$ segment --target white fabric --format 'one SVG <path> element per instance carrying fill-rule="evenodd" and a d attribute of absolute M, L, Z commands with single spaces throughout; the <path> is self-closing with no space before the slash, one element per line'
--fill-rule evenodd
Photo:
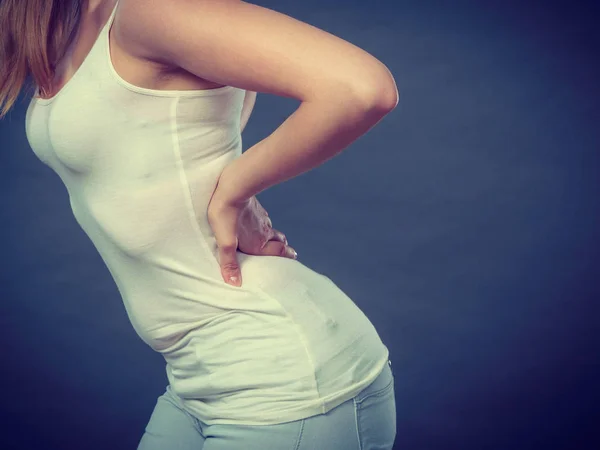
<path fill-rule="evenodd" d="M 217 246 L 206 216 L 207 206 L 222 168 L 241 154 L 240 115 L 245 91 L 231 86 L 197 91 L 162 91 L 136 87 L 120 77 L 113 68 L 108 47 L 108 31 L 114 17 L 114 10 L 86 59 L 67 85 L 53 99 L 32 98 L 26 114 L 26 134 L 36 156 L 58 174 L 68 191 L 74 217 L 96 247 L 116 283 L 131 323 L 142 340 L 165 357 L 167 378 L 183 407 L 207 424 L 233 424 L 262 425 L 282 423 L 324 413 L 353 397 L 375 379 L 388 361 L 389 353 L 371 322 L 344 292 L 325 276 L 290 258 L 238 254 L 243 280 L 242 288 L 229 286 L 222 280 L 217 258 Z"/>

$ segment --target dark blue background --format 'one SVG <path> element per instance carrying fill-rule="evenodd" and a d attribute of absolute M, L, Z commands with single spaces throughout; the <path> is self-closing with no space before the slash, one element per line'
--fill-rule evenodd
<path fill-rule="evenodd" d="M 599 366 L 598 329 L 599 271 L 599 107 L 598 7 L 589 2 L 437 1 L 264 0 L 252 2 L 280 11 L 328 31 L 363 48 L 385 63 L 394 75 L 400 92 L 400 103 L 392 113 L 340 155 L 312 171 L 265 191 L 258 197 L 306 265 L 327 274 L 352 297 L 374 323 L 391 353 L 396 382 L 398 432 L 395 448 L 410 450 L 591 449 L 600 444 L 597 415 Z M 0 446 L 4 449 L 134 449 L 167 382 L 162 357 L 139 340 L 128 321 L 117 289 L 94 247 L 72 217 L 66 191 L 58 176 L 36 159 L 24 136 L 24 112 L 29 98 L 25 98 L 0 125 L 1 296 L 2 398 L 0 409 Z M 299 105 L 296 100 L 260 94 L 244 135 L 244 150 L 267 136 Z"/>

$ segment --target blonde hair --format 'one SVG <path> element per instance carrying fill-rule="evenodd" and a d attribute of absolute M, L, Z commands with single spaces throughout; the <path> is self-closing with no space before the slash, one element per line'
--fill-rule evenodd
<path fill-rule="evenodd" d="M 83 0 L 1 0 L 0 5 L 0 106 L 0 120 L 4 117 L 15 104 L 23 87 L 29 87 L 31 96 L 38 85 L 41 95 L 46 96 L 50 91 L 57 64 L 64 55 L 77 31 L 80 20 Z M 26 84 L 32 78 L 33 84 Z"/>

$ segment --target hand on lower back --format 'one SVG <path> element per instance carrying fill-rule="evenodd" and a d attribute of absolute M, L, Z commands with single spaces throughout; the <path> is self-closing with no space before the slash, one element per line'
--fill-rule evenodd
<path fill-rule="evenodd" d="M 237 249 L 247 254 L 260 255 L 279 256 L 296 259 L 295 251 L 287 245 L 287 240 L 284 234 L 272 228 L 272 223 L 266 211 L 254 196 L 244 202 L 233 203 L 222 197 L 215 191 L 208 206 L 208 221 L 214 233 L 219 251 L 219 262 L 222 276 L 226 283 L 239 287 L 242 283 L 241 272 L 236 254 Z"/>

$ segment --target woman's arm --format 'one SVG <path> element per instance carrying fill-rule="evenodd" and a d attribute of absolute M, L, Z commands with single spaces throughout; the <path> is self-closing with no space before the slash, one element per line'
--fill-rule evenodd
<path fill-rule="evenodd" d="M 245 96 L 242 109 L 240 122 L 240 133 L 243 131 L 248 121 L 254 107 L 256 101 L 257 93 L 258 92 L 247 90 Z"/>
<path fill-rule="evenodd" d="M 273 10 L 239 0 L 129 0 L 122 5 L 121 18 L 127 25 L 124 29 L 128 38 L 151 55 L 153 60 L 165 61 L 172 66 L 180 67 L 202 78 L 242 89 L 298 99 L 302 104 L 272 134 L 244 152 L 223 170 L 216 190 L 228 201 L 245 200 L 269 187 L 316 167 L 345 148 L 379 122 L 398 102 L 398 91 L 393 76 L 383 63 L 357 46 L 316 27 Z"/>

